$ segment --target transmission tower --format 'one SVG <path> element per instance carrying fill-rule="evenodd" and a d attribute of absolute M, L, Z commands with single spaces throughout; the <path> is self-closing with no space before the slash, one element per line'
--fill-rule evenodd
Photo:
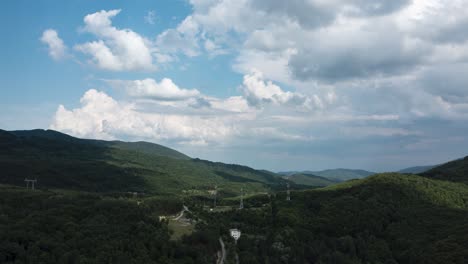
<path fill-rule="evenodd" d="M 27 189 L 29 189 L 29 183 L 31 183 L 31 190 L 35 190 L 35 184 L 37 181 L 37 179 L 31 180 L 33 179 L 25 179 Z"/>
<path fill-rule="evenodd" d="M 291 200 L 290 193 L 290 185 L 291 184 L 287 183 L 287 195 L 286 200 L 289 201 Z"/>

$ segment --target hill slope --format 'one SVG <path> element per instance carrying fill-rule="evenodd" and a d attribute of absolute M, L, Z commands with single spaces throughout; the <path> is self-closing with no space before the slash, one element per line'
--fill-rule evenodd
<path fill-rule="evenodd" d="M 33 130 L 31 131 L 16 131 L 10 132 L 0 131 L 0 145 L 5 145 L 0 150 L 0 183 L 19 185 L 24 185 L 24 178 L 37 178 L 39 187 L 74 189 L 79 190 L 107 192 L 119 192 L 136 191 L 149 193 L 170 194 L 179 194 L 183 191 L 187 191 L 192 194 L 204 194 L 216 184 L 220 187 L 221 194 L 228 195 L 236 195 L 242 186 L 249 192 L 264 192 L 277 185 L 283 185 L 285 181 L 274 173 L 256 170 L 246 167 L 220 163 L 202 162 L 197 159 L 191 159 L 183 154 L 171 149 L 155 144 L 143 142 L 131 143 L 122 142 L 79 139 L 52 130 Z"/>
<path fill-rule="evenodd" d="M 468 155 L 467 157 L 449 162 L 431 169 L 421 174 L 422 176 L 431 178 L 436 179 L 450 181 L 468 183 Z"/>
<path fill-rule="evenodd" d="M 406 173 L 417 174 L 425 172 L 439 165 L 430 165 L 428 166 L 416 166 L 403 169 L 398 171 L 400 173 Z"/>
<path fill-rule="evenodd" d="M 244 211 L 214 216 L 212 225 L 221 225 L 221 230 L 228 229 L 234 218 L 238 227 L 245 234 L 239 244 L 240 263 L 264 263 L 272 259 L 281 259 L 281 263 L 443 263 L 465 263 L 468 258 L 468 223 L 468 185 L 436 180 L 413 175 L 403 175 L 395 173 L 373 175 L 365 179 L 351 181 L 316 190 L 291 192 L 291 201 L 286 201 L 284 192 L 277 195 L 270 208 L 259 211 Z M 246 207 L 256 203 L 255 199 L 269 199 L 258 197 L 245 200 Z"/>
<path fill-rule="evenodd" d="M 34 129 L 36 130 L 20 130 L 14 131 L 4 132 L 12 134 L 17 136 L 34 140 L 34 139 L 39 140 L 44 139 L 58 141 L 66 143 L 86 144 L 100 146 L 104 146 L 118 148 L 125 150 L 135 151 L 152 155 L 156 155 L 174 158 L 183 159 L 191 159 L 184 154 L 177 151 L 158 144 L 146 142 L 132 142 L 114 141 L 92 140 L 82 139 L 76 138 L 60 132 L 51 130 Z"/>
<path fill-rule="evenodd" d="M 125 150 L 138 152 L 147 154 L 152 155 L 156 155 L 173 158 L 178 159 L 184 159 L 189 161 L 190 157 L 184 154 L 177 151 L 164 146 L 152 143 L 146 142 L 130 142 L 114 141 L 109 142 L 104 142 L 109 146 L 115 148 L 119 148 Z"/>
<path fill-rule="evenodd" d="M 297 174 L 293 174 L 288 176 L 284 176 L 284 178 L 289 180 L 297 184 L 308 186 L 312 186 L 319 187 L 328 186 L 337 183 L 336 181 L 331 180 L 324 177 L 318 176 L 311 174 L 304 173 L 301 173 Z"/>

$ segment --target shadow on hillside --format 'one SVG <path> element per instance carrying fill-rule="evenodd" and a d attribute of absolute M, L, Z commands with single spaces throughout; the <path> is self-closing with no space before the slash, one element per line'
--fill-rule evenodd
<path fill-rule="evenodd" d="M 13 139 L 8 137 L 7 142 L 3 142 L 0 152 L 0 183 L 25 186 L 24 178 L 37 179 L 37 188 L 59 188 L 79 190 L 94 192 L 141 191 L 145 191 L 145 180 L 139 176 L 139 171 L 134 168 L 117 165 L 119 161 L 113 158 L 108 147 L 83 140 L 76 139 L 70 140 L 36 137 L 17 137 Z"/>

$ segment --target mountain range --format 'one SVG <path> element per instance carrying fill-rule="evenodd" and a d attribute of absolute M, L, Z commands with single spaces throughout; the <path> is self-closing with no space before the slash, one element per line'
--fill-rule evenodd
<path fill-rule="evenodd" d="M 0 235 L 0 263 L 216 263 L 223 251 L 227 251 L 226 263 L 235 263 L 237 257 L 241 263 L 465 263 L 468 258 L 468 157 L 446 163 L 418 174 L 384 173 L 376 174 L 366 171 L 340 169 L 309 173 L 292 172 L 279 174 L 238 165 L 207 161 L 189 157 L 175 150 L 156 144 L 141 142 L 128 142 L 79 139 L 53 130 L 8 131 L 0 130 Z M 212 192 L 218 190 L 220 209 L 205 205 Z M 38 190 L 32 191 L 25 188 L 24 178 L 37 179 Z M 234 243 L 228 232 L 232 227 L 243 231 L 238 243 Z M 174 233 L 189 227 L 193 229 L 176 240 L 171 238 Z M 239 209 L 239 195 L 241 187 L 245 192 L 243 198 L 243 210 Z M 163 219 L 168 215 L 174 215 L 183 208 L 180 216 L 168 221 Z M 188 218 L 178 227 L 173 224 L 182 218 Z M 125 194 L 138 191 L 137 197 Z M 292 188 L 286 192 L 288 182 Z"/>
<path fill-rule="evenodd" d="M 349 169 L 340 168 L 336 169 L 330 169 L 318 171 L 293 171 L 279 172 L 279 174 L 290 176 L 296 174 L 302 174 L 313 175 L 325 178 L 334 182 L 338 182 L 345 181 L 353 179 L 358 179 L 367 177 L 371 175 L 375 174 L 375 172 L 357 169 Z"/>

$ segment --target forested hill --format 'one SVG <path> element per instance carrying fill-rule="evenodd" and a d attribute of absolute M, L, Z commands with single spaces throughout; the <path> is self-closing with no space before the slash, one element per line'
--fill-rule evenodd
<path fill-rule="evenodd" d="M 320 189 L 292 192 L 290 202 L 285 199 L 286 193 L 279 193 L 270 208 L 263 211 L 248 211 L 225 213 L 212 216 L 211 224 L 223 230 L 231 227 L 233 218 L 244 235 L 238 244 L 242 263 L 392 263 L 424 264 L 431 263 L 450 263 L 465 264 L 468 259 L 468 223 L 468 185 L 431 179 L 415 175 L 404 175 L 396 173 L 375 174 L 365 179 L 355 180 Z M 247 208 L 256 203 L 257 197 L 246 201 Z"/>
<path fill-rule="evenodd" d="M 104 192 L 122 192 L 133 191 L 158 194 L 206 193 L 217 185 L 221 195 L 236 196 L 243 186 L 249 193 L 264 192 L 285 185 L 285 181 L 280 176 L 270 172 L 256 170 L 243 166 L 206 162 L 197 159 L 193 159 L 177 151 L 160 145 L 144 142 L 126 143 L 128 142 L 79 139 L 53 130 L 9 131 L 0 130 L 0 183 L 11 184 L 23 186 L 25 178 L 33 178 L 38 180 L 37 186 L 43 188 L 56 188 Z"/>
<path fill-rule="evenodd" d="M 32 191 L 22 187 L 0 184 L 0 235 L 0 263 L 13 263 L 215 263 L 221 254 L 221 238 L 227 252 L 225 263 L 234 263 L 237 254 L 240 263 L 344 263 L 357 264 L 378 263 L 393 264 L 400 263 L 423 264 L 468 263 L 468 211 L 467 158 L 447 163 L 420 175 L 391 173 L 373 175 L 365 178 L 346 181 L 323 188 L 304 190 L 291 190 L 289 200 L 283 187 L 287 181 L 273 173 L 240 166 L 189 158 L 172 150 L 157 151 L 158 146 L 79 139 L 53 131 L 14 132 L 0 131 L 0 182 L 24 186 L 24 177 L 37 178 L 40 190 Z M 217 206 L 200 195 L 207 193 L 218 185 L 219 197 Z M 232 227 L 243 231 L 236 245 L 228 232 Z M 182 204 L 190 208 L 181 223 L 175 215 L 182 209 Z M 145 192 L 141 197 L 126 196 L 121 193 L 134 190 Z M 243 208 L 239 208 L 239 188 L 245 189 Z M 301 175 L 309 180 L 327 180 L 313 175 Z M 169 221 L 160 220 L 159 216 L 168 216 Z M 185 236 L 173 236 L 181 231 Z"/>
<path fill-rule="evenodd" d="M 468 184 L 468 155 L 465 158 L 452 161 L 436 167 L 429 170 L 421 174 L 422 176 L 431 178 L 436 179 L 449 181 L 460 182 Z"/>
<path fill-rule="evenodd" d="M 127 150 L 132 150 L 147 154 L 156 155 L 174 158 L 183 159 L 191 159 L 184 154 L 172 149 L 158 144 L 146 142 L 134 142 L 112 141 L 96 140 L 82 139 L 76 138 L 60 132 L 51 130 L 34 129 L 36 130 L 25 130 L 9 131 L 10 135 L 11 134 L 15 135 L 21 138 L 26 138 L 32 140 L 48 140 L 57 141 L 65 143 L 86 144 L 101 146 L 113 147 L 122 149 Z"/>

